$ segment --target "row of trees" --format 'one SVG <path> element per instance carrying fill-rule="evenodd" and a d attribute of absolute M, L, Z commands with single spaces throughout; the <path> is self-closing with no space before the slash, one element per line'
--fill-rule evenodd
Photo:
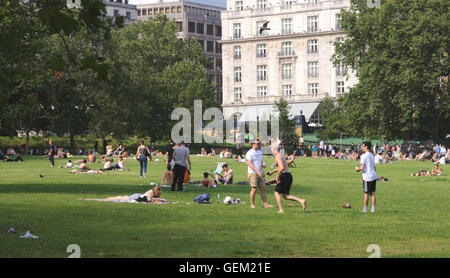
<path fill-rule="evenodd" d="M 193 108 L 193 99 L 202 99 L 204 107 L 216 106 L 214 87 L 206 70 L 209 62 L 200 46 L 192 41 L 181 41 L 176 38 L 177 25 L 163 16 L 159 16 L 155 19 L 122 27 L 123 18 L 110 19 L 106 17 L 105 4 L 100 0 L 82 0 L 80 9 L 68 8 L 65 1 L 58 0 L 38 1 L 14 1 L 0 0 L 0 104 L 0 135 L 15 135 L 18 130 L 24 131 L 28 139 L 31 132 L 48 133 L 59 135 L 69 134 L 72 140 L 76 135 L 93 134 L 101 138 L 112 135 L 116 138 L 123 138 L 131 135 L 150 136 L 156 140 L 169 137 L 171 128 L 170 113 L 177 107 Z"/>
<path fill-rule="evenodd" d="M 336 50 L 333 59 L 335 65 L 342 63 L 350 70 L 355 72 L 359 80 L 358 84 L 337 100 L 327 99 L 320 104 L 319 111 L 325 127 L 319 134 L 322 138 L 337 138 L 341 132 L 351 136 L 377 139 L 383 136 L 386 140 L 401 139 L 414 139 L 418 140 L 443 138 L 450 130 L 450 108 L 448 80 L 450 73 L 449 65 L 450 41 L 450 6 L 447 0 L 389 0 L 381 1 L 381 7 L 369 7 L 366 0 L 352 0 L 350 9 L 343 11 L 341 25 L 347 36 L 344 42 L 335 44 Z"/>

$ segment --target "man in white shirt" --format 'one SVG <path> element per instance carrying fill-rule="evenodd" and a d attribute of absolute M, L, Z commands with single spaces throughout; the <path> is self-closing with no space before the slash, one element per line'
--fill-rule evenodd
<path fill-rule="evenodd" d="M 251 208 L 256 208 L 254 203 L 256 192 L 259 187 L 262 200 L 265 208 L 274 208 L 270 205 L 267 202 L 265 185 L 264 174 L 262 168 L 266 168 L 262 164 L 262 153 L 260 149 L 260 143 L 261 142 L 257 141 L 252 143 L 252 148 L 248 151 L 246 155 L 246 159 L 248 167 L 248 171 L 249 183 L 251 187 L 250 198 L 251 204 Z"/>
<path fill-rule="evenodd" d="M 376 182 L 377 178 L 375 166 L 375 160 L 373 154 L 370 152 L 371 148 L 371 143 L 368 141 L 362 143 L 362 148 L 364 153 L 361 157 L 360 166 L 355 166 L 355 171 L 362 171 L 363 186 L 364 196 L 364 208 L 362 212 L 365 213 L 367 212 L 368 202 L 368 196 L 371 195 L 372 203 L 372 207 L 371 212 L 374 213 L 375 211 L 375 200 Z"/>

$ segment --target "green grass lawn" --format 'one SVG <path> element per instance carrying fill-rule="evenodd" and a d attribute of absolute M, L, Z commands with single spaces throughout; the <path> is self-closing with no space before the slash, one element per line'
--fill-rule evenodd
<path fill-rule="evenodd" d="M 81 257 L 175 257 L 179 258 L 208 257 L 369 257 L 366 249 L 369 244 L 379 244 L 382 257 L 450 257 L 450 192 L 449 165 L 443 165 L 443 177 L 409 177 L 411 172 L 434 167 L 430 162 L 402 161 L 398 163 L 377 166 L 377 174 L 388 177 L 390 181 L 377 183 L 377 213 L 362 214 L 362 187 L 359 174 L 353 171 L 355 162 L 326 159 L 298 158 L 296 168 L 292 168 L 294 182 L 291 193 L 308 201 L 308 212 L 302 212 L 299 204 L 287 206 L 290 202 L 284 201 L 285 215 L 277 214 L 277 208 L 263 209 L 259 193 L 256 198 L 258 208 L 250 209 L 249 186 L 234 185 L 208 189 L 190 185 L 185 192 L 164 191 L 162 197 L 176 204 L 158 205 L 85 201 L 79 198 L 98 198 L 144 192 L 150 188 L 149 182 L 159 183 L 165 166 L 163 162 L 150 162 L 146 180 L 139 180 L 139 164 L 134 160 L 127 160 L 126 165 L 131 171 L 118 171 L 103 175 L 73 175 L 67 169 L 51 168 L 47 159 L 27 156 L 24 162 L 0 163 L 0 257 L 67 257 L 66 249 L 69 244 L 78 244 L 81 248 Z M 212 163 L 225 160 L 193 156 L 192 180 L 199 180 L 203 172 L 210 169 Z M 227 161 L 235 173 L 234 181 L 246 181 L 246 165 L 232 160 Z M 240 199 L 246 204 L 232 205 L 216 204 L 218 194 Z M 192 201 L 194 197 L 205 192 L 211 193 L 213 204 L 200 206 Z M 270 204 L 276 205 L 272 187 L 268 187 L 268 199 Z M 40 239 L 25 239 L 19 238 L 28 230 Z M 4 232 L 10 225 L 19 232 L 15 234 Z M 342 202 L 350 202 L 352 209 L 342 209 Z M 57 160 L 56 165 L 64 165 L 67 160 Z M 266 163 L 270 165 L 273 159 L 265 156 Z M 101 164 L 96 163 L 92 168 L 102 168 Z"/>

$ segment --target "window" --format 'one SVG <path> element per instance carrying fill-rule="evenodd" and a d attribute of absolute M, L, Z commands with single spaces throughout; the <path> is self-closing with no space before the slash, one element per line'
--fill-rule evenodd
<path fill-rule="evenodd" d="M 234 46 L 233 51 L 234 55 L 233 53 L 234 59 L 241 59 L 241 46 Z"/>
<path fill-rule="evenodd" d="M 256 27 L 256 36 L 259 37 L 263 37 L 268 35 L 268 34 L 267 30 L 265 30 L 260 33 L 260 29 L 266 21 L 258 21 L 256 25 L 257 29 Z"/>
<path fill-rule="evenodd" d="M 293 2 L 292 0 L 283 0 L 282 3 L 282 7 L 286 7 L 284 8 L 291 7 L 293 3 Z"/>
<path fill-rule="evenodd" d="M 221 71 L 222 69 L 222 59 L 218 58 L 216 60 L 216 70 L 217 70 Z"/>
<path fill-rule="evenodd" d="M 345 82 L 336 82 L 336 94 L 343 94 L 345 92 L 344 83 Z"/>
<path fill-rule="evenodd" d="M 315 97 L 318 93 L 318 83 L 308 83 L 308 94 L 310 95 L 314 95 Z"/>
<path fill-rule="evenodd" d="M 312 7 L 317 6 L 319 1 L 317 0 L 307 0 L 307 5 L 308 7 Z"/>
<path fill-rule="evenodd" d="M 233 24 L 233 38 L 241 38 L 241 25 L 240 23 L 237 23 Z"/>
<path fill-rule="evenodd" d="M 307 20 L 308 22 L 307 31 L 310 32 L 317 32 L 318 30 L 318 16 L 308 16 Z"/>
<path fill-rule="evenodd" d="M 336 38 L 335 42 L 336 40 L 336 43 L 341 43 L 345 40 L 344 39 L 343 37 L 340 37 Z"/>
<path fill-rule="evenodd" d="M 242 89 L 240 88 L 234 88 L 234 99 L 237 100 L 241 100 L 242 98 Z"/>
<path fill-rule="evenodd" d="M 215 42 L 215 53 L 219 54 L 222 53 L 222 47 L 220 43 L 219 42 Z"/>
<path fill-rule="evenodd" d="M 178 21 L 176 22 L 177 26 L 178 32 L 182 32 L 183 30 L 182 22 L 180 21 Z"/>
<path fill-rule="evenodd" d="M 119 10 L 114 9 L 114 16 L 119 16 Z"/>
<path fill-rule="evenodd" d="M 195 22 L 189 21 L 188 24 L 188 32 L 191 33 L 195 33 L 195 26 L 196 26 Z"/>
<path fill-rule="evenodd" d="M 242 11 L 243 9 L 243 1 L 236 1 L 235 4 L 235 10 L 238 11 Z"/>
<path fill-rule="evenodd" d="M 207 24 L 207 35 L 209 36 L 213 36 L 214 34 L 214 25 L 210 24 Z"/>
<path fill-rule="evenodd" d="M 141 16 L 141 9 L 138 9 L 137 11 L 137 15 L 140 16 Z"/>
<path fill-rule="evenodd" d="M 234 70 L 234 82 L 241 82 L 242 80 L 242 78 L 241 67 L 235 67 Z"/>
<path fill-rule="evenodd" d="M 207 52 L 214 52 L 214 41 L 207 41 Z"/>
<path fill-rule="evenodd" d="M 204 34 L 204 24 L 202 23 L 197 23 L 197 32 L 195 33 L 200 34 Z"/>
<path fill-rule="evenodd" d="M 341 28 L 341 14 L 336 14 L 336 20 L 335 18 L 336 22 L 334 23 L 336 23 L 335 28 L 336 26 L 336 30 L 340 30 Z"/>
<path fill-rule="evenodd" d="M 173 6 L 171 8 L 171 13 L 176 13 L 176 8 L 177 7 Z"/>
<path fill-rule="evenodd" d="M 316 61 L 312 62 L 308 62 L 307 66 L 308 72 L 308 77 L 318 77 L 319 73 L 318 72 L 318 62 Z"/>
<path fill-rule="evenodd" d="M 182 11 L 182 10 L 181 6 L 177 6 L 177 13 L 181 13 Z"/>
<path fill-rule="evenodd" d="M 292 42 L 283 42 L 282 45 L 282 56 L 291 56 L 293 54 L 292 49 Z"/>
<path fill-rule="evenodd" d="M 201 48 L 202 48 L 203 51 L 204 49 L 204 40 L 198 40 L 198 44 L 199 43 Z"/>
<path fill-rule="evenodd" d="M 288 64 L 282 64 L 282 79 L 284 80 L 288 79 L 292 79 L 292 64 L 290 63 Z"/>
<path fill-rule="evenodd" d="M 318 40 L 314 39 L 315 40 L 308 40 L 307 43 L 307 53 L 309 54 L 314 53 L 318 53 Z"/>
<path fill-rule="evenodd" d="M 153 9 L 148 9 L 148 15 L 153 15 Z"/>
<path fill-rule="evenodd" d="M 221 37 L 222 31 L 221 30 L 221 26 L 215 26 L 215 36 L 220 37 Z"/>
<path fill-rule="evenodd" d="M 265 11 L 267 7 L 267 0 L 257 0 L 257 9 Z"/>
<path fill-rule="evenodd" d="M 257 97 L 259 98 L 263 98 L 267 96 L 267 86 L 257 86 Z"/>
<path fill-rule="evenodd" d="M 259 58 L 268 56 L 267 55 L 267 53 L 266 44 L 258 44 L 257 47 L 257 57 Z"/>
<path fill-rule="evenodd" d="M 292 19 L 283 19 L 282 22 L 282 35 L 292 34 Z"/>
<path fill-rule="evenodd" d="M 126 18 L 130 19 L 131 17 L 131 13 L 132 12 L 128 11 L 126 13 Z"/>
<path fill-rule="evenodd" d="M 282 95 L 285 97 L 290 97 L 292 94 L 292 85 L 282 85 Z"/>
<path fill-rule="evenodd" d="M 267 80 L 267 66 L 265 65 L 258 65 L 257 68 L 257 81 L 263 81 Z"/>
<path fill-rule="evenodd" d="M 165 14 L 170 14 L 171 13 L 170 8 L 171 7 L 166 7 L 165 10 Z"/>
<path fill-rule="evenodd" d="M 340 77 L 345 75 L 345 68 L 342 62 L 341 61 L 339 65 L 337 65 L 336 70 L 336 76 Z"/>

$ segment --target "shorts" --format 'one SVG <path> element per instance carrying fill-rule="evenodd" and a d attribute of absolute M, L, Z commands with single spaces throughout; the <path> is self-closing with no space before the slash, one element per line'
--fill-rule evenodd
<path fill-rule="evenodd" d="M 376 190 L 376 180 L 372 180 L 374 181 L 363 181 L 363 189 L 364 193 L 374 193 Z"/>
<path fill-rule="evenodd" d="M 258 188 L 256 187 L 265 188 L 265 182 L 264 177 L 261 177 L 256 174 L 252 173 L 249 173 L 248 175 L 249 179 L 249 183 L 252 188 Z"/>
<path fill-rule="evenodd" d="M 227 183 L 225 178 L 219 178 L 219 181 L 223 184 L 228 185 L 233 183 L 233 178 L 230 178 Z"/>
<path fill-rule="evenodd" d="M 291 173 L 287 172 L 283 172 L 279 177 L 280 183 L 277 183 L 277 184 L 275 188 L 275 192 L 277 192 L 280 194 L 288 194 L 290 193 L 290 189 L 293 181 L 293 177 L 292 177 Z"/>

